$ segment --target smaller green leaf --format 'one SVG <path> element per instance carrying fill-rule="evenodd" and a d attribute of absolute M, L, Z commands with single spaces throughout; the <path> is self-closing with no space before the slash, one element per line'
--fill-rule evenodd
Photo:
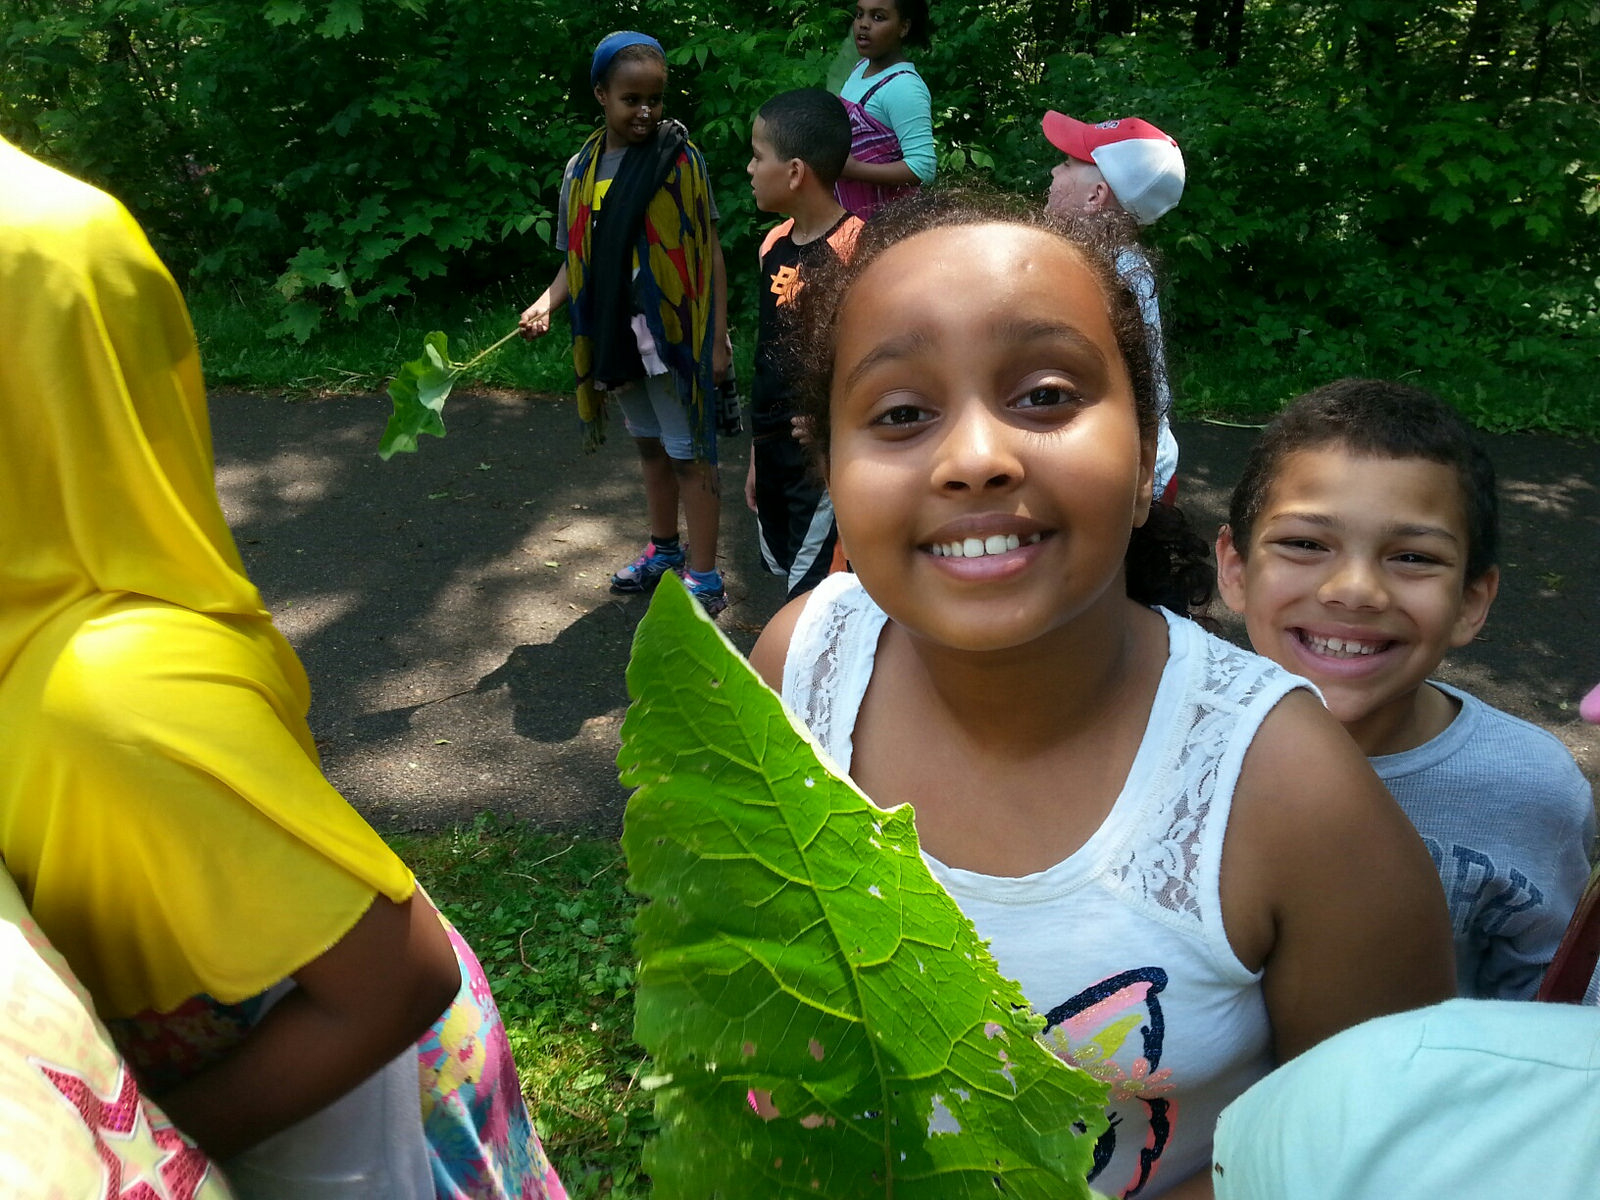
<path fill-rule="evenodd" d="M 287 24 L 296 24 L 305 19 L 308 14 L 305 4 L 297 0 L 268 0 L 263 9 L 263 15 L 272 26 L 281 26 Z"/>
<path fill-rule="evenodd" d="M 420 435 L 445 436 L 441 412 L 461 368 L 449 361 L 447 336 L 442 332 L 434 331 L 425 336 L 422 356 L 403 364 L 387 390 L 393 409 L 379 446 L 379 457 L 386 461 L 397 451 L 416 452 Z"/>
<path fill-rule="evenodd" d="M 336 39 L 362 31 L 364 23 L 363 6 L 361 0 L 330 0 L 327 16 L 317 28 L 317 32 L 322 36 Z"/>
<path fill-rule="evenodd" d="M 314 305 L 303 300 L 294 299 L 284 307 L 282 319 L 266 330 L 266 335 L 270 337 L 293 337 L 297 343 L 304 345 L 321 323 L 321 311 Z"/>

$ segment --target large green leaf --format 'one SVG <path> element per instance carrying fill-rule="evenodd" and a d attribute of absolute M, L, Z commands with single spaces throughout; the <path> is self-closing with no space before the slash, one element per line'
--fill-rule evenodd
<path fill-rule="evenodd" d="M 623 841 L 634 889 L 648 900 L 637 921 L 636 1038 L 656 1059 L 661 1133 L 645 1153 L 659 1199 L 897 1198 L 1090 1196 L 1085 1181 L 1096 1137 L 1105 1128 L 1103 1085 L 1063 1063 L 1034 1039 L 1038 1028 L 1017 985 L 1001 977 L 985 945 L 920 859 L 911 809 L 879 810 L 833 768 L 674 578 L 665 580 L 638 629 L 627 677 L 633 701 L 622 730 L 621 779 L 637 789 L 628 804 Z M 779 1116 L 763 1120 L 748 1102 L 751 1089 L 769 1093 Z"/>
<path fill-rule="evenodd" d="M 449 360 L 447 337 L 443 332 L 435 331 L 425 336 L 422 357 L 404 363 L 386 391 L 392 401 L 392 412 L 380 442 L 379 457 L 386 461 L 397 451 L 416 452 L 420 435 L 445 436 L 445 427 L 440 413 L 461 368 Z"/>

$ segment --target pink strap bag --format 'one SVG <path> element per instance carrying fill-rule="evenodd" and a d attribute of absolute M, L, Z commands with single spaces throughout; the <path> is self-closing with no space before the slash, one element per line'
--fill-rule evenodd
<path fill-rule="evenodd" d="M 908 73 L 908 70 L 886 72 L 857 102 L 840 97 L 850 120 L 852 134 L 851 153 L 858 161 L 875 164 L 902 161 L 904 157 L 897 137 L 890 127 L 868 114 L 865 106 L 879 90 L 893 79 Z M 912 192 L 916 185 L 879 185 L 860 180 L 840 179 L 835 184 L 835 195 L 840 205 L 864 220 L 869 219 L 883 204 Z"/>

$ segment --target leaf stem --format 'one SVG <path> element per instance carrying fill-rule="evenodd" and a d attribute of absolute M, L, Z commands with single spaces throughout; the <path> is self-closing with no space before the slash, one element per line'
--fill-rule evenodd
<path fill-rule="evenodd" d="M 452 364 L 458 373 L 463 373 L 497 350 L 513 337 L 517 336 L 520 331 L 520 326 L 513 329 L 503 337 L 468 361 L 461 364 Z"/>

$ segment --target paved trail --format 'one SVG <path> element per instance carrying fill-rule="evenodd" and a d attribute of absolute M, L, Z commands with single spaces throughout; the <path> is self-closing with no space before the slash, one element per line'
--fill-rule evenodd
<path fill-rule="evenodd" d="M 643 498 L 631 445 L 619 428 L 599 455 L 582 456 L 571 405 L 528 395 L 458 395 L 450 401 L 447 439 L 425 439 L 421 453 L 382 463 L 374 453 L 389 401 L 373 395 L 291 403 L 274 396 L 219 394 L 211 397 L 219 489 L 250 571 L 306 665 L 313 687 L 312 721 L 332 781 L 381 829 L 439 827 L 490 809 L 549 827 L 615 834 L 625 799 L 612 763 L 627 696 L 623 676 L 630 639 L 645 602 L 608 594 L 609 573 L 635 554 L 644 537 Z M 1600 731 L 1577 722 L 1577 700 L 1600 676 L 1600 446 L 1531 435 L 1490 440 L 1503 483 L 1506 580 L 1483 637 L 1454 658 L 1440 676 L 1561 735 L 1592 781 L 1600 781 Z M 732 604 L 718 622 L 744 651 L 782 600 L 782 588 L 760 570 L 741 490 L 748 439 L 725 446 L 723 556 Z M 1214 532 L 1254 430 L 1178 422 L 1184 504 L 1207 536 Z"/>

